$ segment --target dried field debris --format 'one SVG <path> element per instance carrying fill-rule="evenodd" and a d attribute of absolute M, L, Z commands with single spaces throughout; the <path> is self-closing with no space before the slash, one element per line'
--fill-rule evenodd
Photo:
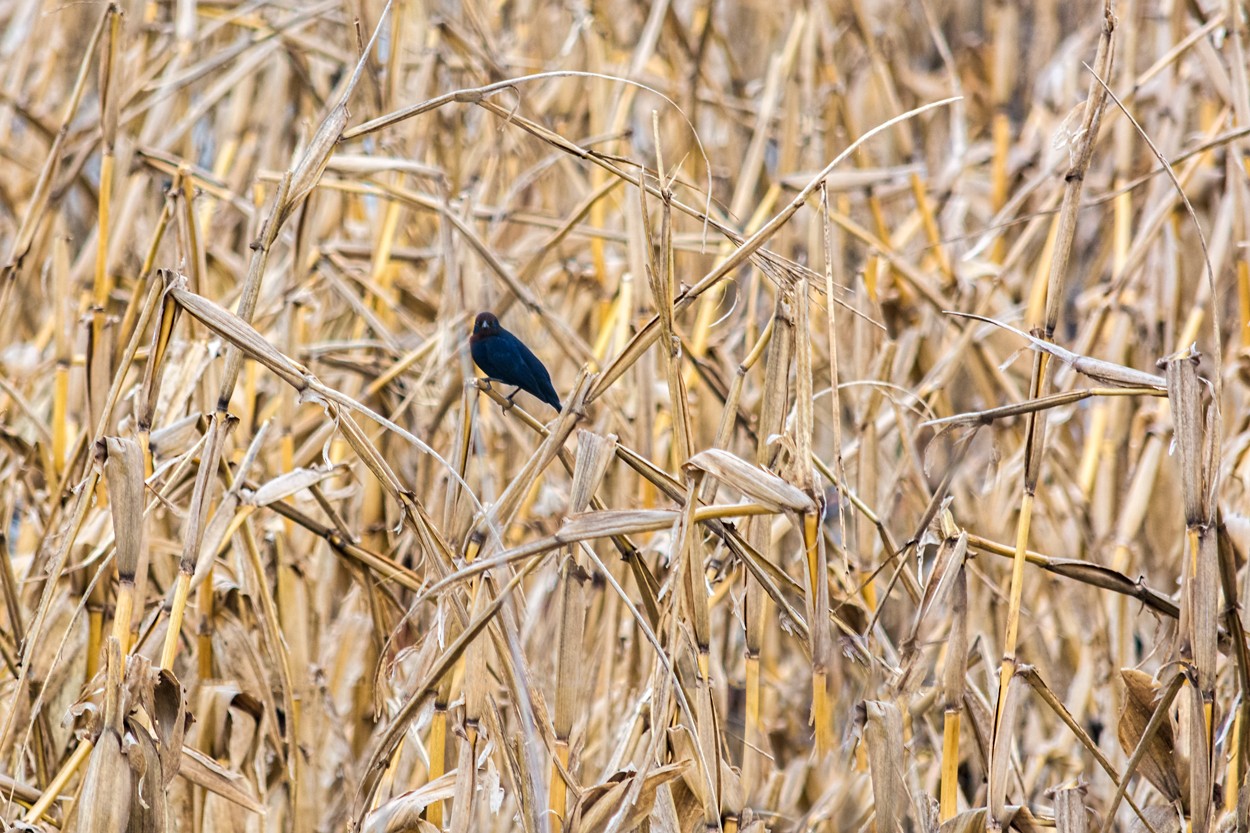
<path fill-rule="evenodd" d="M 886 1 L 569 3 L 543 1 L 0 3 L 0 821 L 39 830 L 696 831 L 1244 830 L 1250 828 L 1250 657 L 1242 615 L 1250 540 L 1250 88 L 1244 3 Z M 468 337 L 478 311 L 490 310 L 550 368 L 561 411 L 476 378 Z"/>

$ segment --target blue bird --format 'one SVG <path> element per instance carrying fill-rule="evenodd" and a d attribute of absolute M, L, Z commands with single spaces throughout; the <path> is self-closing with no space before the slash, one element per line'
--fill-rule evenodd
<path fill-rule="evenodd" d="M 489 312 L 482 312 L 477 315 L 470 339 L 470 350 L 473 361 L 488 379 L 518 388 L 507 398 L 510 402 L 519 390 L 524 390 L 561 412 L 562 407 L 547 370 L 535 354 L 513 334 L 501 326 L 496 316 Z"/>

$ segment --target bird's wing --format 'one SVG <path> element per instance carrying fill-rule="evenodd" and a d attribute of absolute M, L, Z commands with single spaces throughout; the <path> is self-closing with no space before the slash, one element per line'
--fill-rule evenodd
<path fill-rule="evenodd" d="M 533 377 L 530 361 L 533 357 L 529 350 L 514 336 L 506 331 L 498 334 L 483 343 L 483 347 L 474 358 L 479 367 L 491 377 L 504 383 L 520 387 L 533 393 L 537 382 Z"/>
<path fill-rule="evenodd" d="M 524 360 L 536 385 L 535 389 L 531 391 L 539 398 L 559 409 L 559 397 L 553 386 L 549 373 L 545 366 L 525 345 L 521 344 Z"/>

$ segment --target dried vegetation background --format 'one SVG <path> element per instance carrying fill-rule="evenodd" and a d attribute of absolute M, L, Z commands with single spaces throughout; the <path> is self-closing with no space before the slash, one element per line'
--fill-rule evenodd
<path fill-rule="evenodd" d="M 0 21 L 0 815 L 42 830 L 714 830 L 1247 829 L 1250 671 L 1243 626 L 1249 320 L 1246 5 L 1233 1 L 1087 2 L 551 2 L 51 2 L 2 0 Z M 491 309 L 550 366 L 566 411 L 478 383 L 465 346 L 474 313 Z"/>

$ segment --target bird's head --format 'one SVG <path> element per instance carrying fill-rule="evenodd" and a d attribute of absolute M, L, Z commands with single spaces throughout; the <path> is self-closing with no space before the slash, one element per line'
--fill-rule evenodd
<path fill-rule="evenodd" d="M 496 335 L 501 331 L 501 327 L 497 318 L 492 312 L 481 312 L 476 317 L 471 339 L 477 340 L 491 336 Z"/>

